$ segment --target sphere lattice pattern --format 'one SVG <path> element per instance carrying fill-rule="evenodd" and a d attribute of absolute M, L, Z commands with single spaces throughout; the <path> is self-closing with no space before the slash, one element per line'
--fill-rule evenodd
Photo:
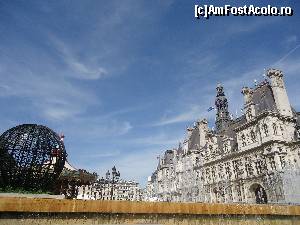
<path fill-rule="evenodd" d="M 50 190 L 63 169 L 66 157 L 65 147 L 58 134 L 45 126 L 33 124 L 23 124 L 10 129 L 3 133 L 0 137 L 0 186 L 5 187 L 22 188 L 26 190 Z"/>

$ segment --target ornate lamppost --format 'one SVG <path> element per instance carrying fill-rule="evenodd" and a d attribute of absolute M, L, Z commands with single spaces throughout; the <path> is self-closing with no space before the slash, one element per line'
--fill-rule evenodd
<path fill-rule="evenodd" d="M 119 180 L 120 176 L 120 172 L 116 170 L 116 169 L 115 165 L 112 169 L 112 172 L 110 173 L 109 169 L 106 174 L 106 179 L 111 185 L 110 200 L 114 199 L 113 198 L 114 187 L 115 183 L 117 183 Z"/>

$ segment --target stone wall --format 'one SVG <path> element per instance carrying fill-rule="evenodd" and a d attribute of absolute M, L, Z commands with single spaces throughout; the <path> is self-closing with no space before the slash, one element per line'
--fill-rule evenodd
<path fill-rule="evenodd" d="M 300 224 L 300 206 L 270 205 L 214 204 L 186 203 L 167 203 L 161 202 L 157 203 L 141 202 L 101 201 L 67 200 L 54 199 L 16 198 L 0 198 L 0 225 L 25 225 L 30 224 L 34 225 L 41 224 L 45 225 L 56 224 L 70 224 L 74 225 L 89 224 L 170 224 L 189 224 L 193 225 L 200 224 L 295 224 Z"/>

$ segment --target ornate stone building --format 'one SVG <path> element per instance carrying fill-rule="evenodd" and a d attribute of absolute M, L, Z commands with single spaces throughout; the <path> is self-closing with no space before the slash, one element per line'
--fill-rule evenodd
<path fill-rule="evenodd" d="M 108 182 L 104 180 L 102 181 L 101 179 L 96 182 L 90 185 L 86 185 L 80 186 L 78 192 L 77 199 L 94 200 L 108 200 L 131 201 L 140 201 L 142 197 L 142 190 L 139 188 L 139 184 L 137 182 L 133 181 L 120 180 L 114 183 Z"/>
<path fill-rule="evenodd" d="M 149 179 L 145 196 L 145 200 L 172 201 L 217 202 L 276 203 L 300 203 L 300 174 L 299 169 L 300 141 L 299 137 L 300 119 L 300 114 L 291 107 L 283 79 L 283 74 L 280 70 L 269 69 L 266 74 L 268 78 L 253 88 L 243 87 L 242 92 L 244 99 L 244 114 L 238 118 L 233 119 L 228 110 L 228 102 L 222 86 L 218 84 L 215 103 L 216 115 L 215 130 L 209 129 L 207 120 L 203 119 L 194 123 L 193 127 L 187 128 L 187 137 L 177 149 L 167 150 L 159 160 L 158 167 Z"/>

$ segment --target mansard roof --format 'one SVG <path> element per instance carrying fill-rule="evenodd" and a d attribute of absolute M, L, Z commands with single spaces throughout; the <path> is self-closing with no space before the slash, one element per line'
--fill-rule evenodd
<path fill-rule="evenodd" d="M 297 119 L 297 126 L 300 127 L 300 112 L 296 112 L 292 107 L 293 113 Z"/>
<path fill-rule="evenodd" d="M 278 113 L 271 85 L 268 81 L 269 80 L 265 80 L 255 87 L 256 88 L 251 89 L 251 102 L 254 106 L 256 116 L 259 115 L 263 116 L 264 112 L 271 112 Z M 237 147 L 237 129 L 247 124 L 247 120 L 245 114 L 244 114 L 239 117 L 235 119 L 228 121 L 228 126 L 226 126 L 226 129 L 222 129 L 220 132 L 209 130 L 207 132 L 217 138 L 217 144 L 220 152 L 223 148 L 223 138 L 229 138 L 230 140 L 231 148 L 234 149 Z M 188 138 L 183 141 L 188 144 L 188 150 L 192 150 L 199 149 L 200 145 L 200 133 L 199 126 L 195 125 L 193 126 L 195 127 L 187 129 L 189 130 Z M 163 167 L 168 166 L 173 163 L 174 156 L 183 155 L 184 150 L 180 143 L 179 146 L 176 150 L 168 150 L 164 153 L 163 160 L 160 160 L 158 168 L 159 169 Z M 300 112 L 296 112 L 292 107 L 293 114 L 297 121 L 297 126 L 300 126 Z M 218 92 L 217 96 L 224 96 L 223 88 L 219 85 L 217 88 Z M 204 148 L 208 148 L 207 142 L 203 147 Z"/>
<path fill-rule="evenodd" d="M 164 155 L 162 159 L 163 160 L 159 160 L 158 169 L 160 169 L 160 168 L 168 166 L 173 163 L 174 153 L 174 151 L 172 150 L 169 150 L 165 151 Z"/>
<path fill-rule="evenodd" d="M 188 145 L 188 149 L 198 149 L 200 145 L 200 139 L 199 135 L 200 136 L 198 127 L 195 127 L 193 130 L 189 139 Z"/>
<path fill-rule="evenodd" d="M 273 93 L 271 86 L 268 81 L 264 81 L 253 90 L 253 101 L 255 109 L 255 111 L 257 115 L 264 111 L 277 111 L 274 98 Z"/>

